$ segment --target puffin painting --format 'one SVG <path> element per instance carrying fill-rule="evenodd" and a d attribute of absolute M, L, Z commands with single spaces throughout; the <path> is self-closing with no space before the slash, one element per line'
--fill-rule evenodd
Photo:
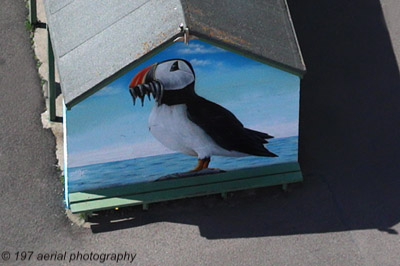
<path fill-rule="evenodd" d="M 148 121 L 149 130 L 156 139 L 169 149 L 193 156 L 197 156 L 198 162 L 196 166 L 191 172 L 195 172 L 208 168 L 212 155 L 238 157 L 250 155 L 272 157 L 277 157 L 277 155 L 269 151 L 264 145 L 268 143 L 267 139 L 273 138 L 271 135 L 244 127 L 232 112 L 217 104 L 197 95 L 195 91 L 195 75 L 192 65 L 184 59 L 170 59 L 147 67 L 137 73 L 130 82 L 129 89 L 135 105 L 136 98 L 140 98 L 143 106 L 145 95 L 150 99 L 151 94 L 155 100 L 155 104 L 150 114 Z"/>

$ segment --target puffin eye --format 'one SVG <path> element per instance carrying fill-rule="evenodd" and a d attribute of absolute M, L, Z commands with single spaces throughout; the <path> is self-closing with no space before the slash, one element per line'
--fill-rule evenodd
<path fill-rule="evenodd" d="M 178 61 L 175 61 L 172 65 L 170 69 L 170 73 L 171 72 L 179 70 Z"/>

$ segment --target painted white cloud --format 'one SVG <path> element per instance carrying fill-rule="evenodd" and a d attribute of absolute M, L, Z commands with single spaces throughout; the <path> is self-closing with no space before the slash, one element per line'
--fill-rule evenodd
<path fill-rule="evenodd" d="M 215 47 L 207 47 L 203 45 L 199 44 L 192 43 L 184 48 L 178 50 L 178 53 L 183 54 L 205 54 L 222 53 L 226 51 L 222 49 Z"/>
<path fill-rule="evenodd" d="M 202 66 L 211 65 L 213 62 L 210 60 L 195 59 L 191 59 L 193 60 L 190 60 L 190 62 L 194 67 L 198 66 Z"/>

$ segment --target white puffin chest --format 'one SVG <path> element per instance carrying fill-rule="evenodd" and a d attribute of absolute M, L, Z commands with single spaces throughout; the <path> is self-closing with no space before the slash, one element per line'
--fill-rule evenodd
<path fill-rule="evenodd" d="M 177 151 L 193 156 L 197 156 L 198 154 L 197 150 L 201 149 L 202 146 L 206 145 L 211 141 L 204 131 L 188 119 L 187 114 L 187 108 L 185 104 L 181 104 L 169 106 L 164 104 L 159 106 L 156 104 L 153 108 L 149 117 L 148 123 L 150 131 L 155 138 L 168 148 Z"/>
<path fill-rule="evenodd" d="M 193 156 L 197 156 L 201 159 L 214 155 L 233 156 L 243 156 L 244 154 L 232 151 L 227 151 L 216 144 L 208 134 L 189 119 L 187 115 L 187 108 L 186 104 L 181 104 L 169 106 L 164 104 L 159 106 L 156 104 L 153 108 L 150 114 L 148 123 L 150 131 L 156 139 L 169 149 Z"/>

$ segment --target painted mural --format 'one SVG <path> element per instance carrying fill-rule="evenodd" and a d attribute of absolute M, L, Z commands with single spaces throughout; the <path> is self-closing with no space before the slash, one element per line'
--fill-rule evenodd
<path fill-rule="evenodd" d="M 72 108 L 66 112 L 67 142 L 67 176 L 69 192 L 73 192 L 135 183 L 161 180 L 171 178 L 183 178 L 196 174 L 211 173 L 297 161 L 299 90 L 299 77 L 200 41 L 196 40 L 187 45 L 178 42 L 171 46 Z"/>

